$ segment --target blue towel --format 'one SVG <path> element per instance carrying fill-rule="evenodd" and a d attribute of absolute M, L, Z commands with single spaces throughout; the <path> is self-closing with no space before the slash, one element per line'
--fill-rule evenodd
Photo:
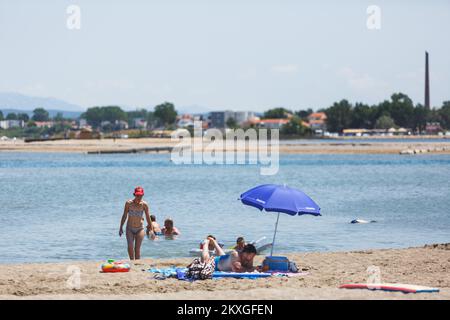
<path fill-rule="evenodd" d="M 148 272 L 160 274 L 164 277 L 177 277 L 177 270 L 179 269 L 181 269 L 174 266 L 171 267 L 162 269 L 156 268 L 152 268 L 148 269 Z M 180 268 L 183 270 L 188 270 L 185 268 Z"/>
<path fill-rule="evenodd" d="M 238 278 L 242 279 L 243 278 L 252 279 L 265 278 L 273 275 L 270 273 L 245 273 L 229 272 L 215 271 L 213 274 L 213 279 L 222 278 Z M 147 271 L 154 273 L 161 274 L 163 279 L 170 277 L 175 277 L 180 280 L 191 280 L 185 277 L 185 273 L 186 275 L 187 268 L 178 268 L 172 265 L 172 267 L 161 269 L 155 268 L 151 268 Z"/>

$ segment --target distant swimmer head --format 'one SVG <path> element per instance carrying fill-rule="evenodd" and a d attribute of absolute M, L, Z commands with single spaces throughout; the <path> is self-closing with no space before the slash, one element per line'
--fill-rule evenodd
<path fill-rule="evenodd" d="M 361 224 L 372 223 L 376 222 L 375 220 L 367 221 L 368 220 L 359 219 L 355 219 L 353 220 L 349 223 L 354 224 Z"/>
<path fill-rule="evenodd" d="M 361 223 L 368 223 L 368 221 L 361 219 L 355 219 L 351 221 L 352 224 Z"/>
<path fill-rule="evenodd" d="M 172 229 L 174 225 L 173 219 L 169 218 L 167 218 L 164 222 L 164 226 L 167 228 Z"/>

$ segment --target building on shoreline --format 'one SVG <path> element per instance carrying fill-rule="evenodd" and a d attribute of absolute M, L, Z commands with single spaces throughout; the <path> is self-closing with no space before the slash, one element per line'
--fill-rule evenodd
<path fill-rule="evenodd" d="M 289 119 L 283 118 L 265 119 L 253 118 L 248 121 L 248 124 L 252 125 L 258 128 L 265 129 L 281 129 L 282 126 L 286 124 L 291 120 Z"/>
<path fill-rule="evenodd" d="M 210 115 L 210 126 L 213 128 L 218 128 L 222 129 L 226 128 L 226 124 L 229 119 L 234 117 L 234 112 L 229 110 L 225 111 L 219 111 L 211 112 Z"/>
<path fill-rule="evenodd" d="M 22 128 L 25 126 L 25 122 L 22 120 L 1 120 L 0 123 L 0 129 L 20 128 Z"/>
<path fill-rule="evenodd" d="M 443 131 L 443 130 L 439 122 L 427 122 L 426 125 L 425 130 L 426 134 L 430 135 L 434 135 L 438 134 L 438 133 Z"/>
<path fill-rule="evenodd" d="M 343 132 L 343 136 L 398 136 L 404 136 L 413 134 L 411 129 L 401 128 L 395 129 L 397 128 L 390 128 L 388 129 L 344 129 Z"/>
<path fill-rule="evenodd" d="M 136 118 L 132 120 L 132 128 L 139 129 L 146 129 L 148 125 L 148 123 L 146 119 L 142 118 Z"/>
<path fill-rule="evenodd" d="M 225 111 L 216 111 L 210 112 L 210 127 L 213 128 L 225 129 L 227 127 L 227 123 L 232 117 L 235 121 L 240 127 L 251 119 L 255 117 L 255 113 L 250 111 L 235 111 L 227 110 Z"/>
<path fill-rule="evenodd" d="M 307 122 L 308 126 L 312 131 L 314 134 L 319 136 L 324 135 L 327 130 L 326 122 L 327 118 L 326 114 L 323 112 L 314 112 L 307 117 Z"/>
<path fill-rule="evenodd" d="M 45 127 L 49 128 L 53 127 L 55 123 L 52 121 L 34 121 L 34 125 L 35 123 L 36 127 L 41 128 L 45 128 Z"/>

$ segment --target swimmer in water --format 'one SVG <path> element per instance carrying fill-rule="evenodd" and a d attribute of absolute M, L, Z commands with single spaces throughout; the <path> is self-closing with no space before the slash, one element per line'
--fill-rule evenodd
<path fill-rule="evenodd" d="M 164 236 L 169 237 L 180 235 L 180 233 L 178 229 L 174 226 L 174 223 L 172 219 L 171 218 L 167 218 L 164 222 L 164 226 L 161 230 L 161 232 Z"/>
<path fill-rule="evenodd" d="M 238 237 L 236 241 L 236 245 L 232 248 L 238 252 L 241 252 L 244 248 L 246 244 L 245 239 L 242 237 Z"/>
<path fill-rule="evenodd" d="M 353 220 L 349 223 L 354 224 L 359 224 L 374 223 L 378 221 L 373 220 L 369 221 L 361 219 L 356 219 L 354 220 Z"/>

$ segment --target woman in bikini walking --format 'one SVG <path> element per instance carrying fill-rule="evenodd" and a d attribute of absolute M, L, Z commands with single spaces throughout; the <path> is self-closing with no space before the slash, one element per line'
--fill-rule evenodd
<path fill-rule="evenodd" d="M 122 236 L 123 232 L 123 226 L 126 220 L 127 221 L 126 230 L 126 236 L 128 247 L 128 252 L 130 260 L 140 259 L 141 256 L 140 251 L 141 245 L 145 235 L 143 221 L 144 223 L 144 212 L 147 223 L 147 232 L 153 235 L 154 234 L 152 224 L 150 218 L 148 204 L 144 201 L 142 199 L 144 195 L 144 190 L 140 187 L 136 187 L 134 193 L 134 199 L 128 200 L 125 204 L 124 212 L 121 221 L 119 232 L 119 236 Z"/>

